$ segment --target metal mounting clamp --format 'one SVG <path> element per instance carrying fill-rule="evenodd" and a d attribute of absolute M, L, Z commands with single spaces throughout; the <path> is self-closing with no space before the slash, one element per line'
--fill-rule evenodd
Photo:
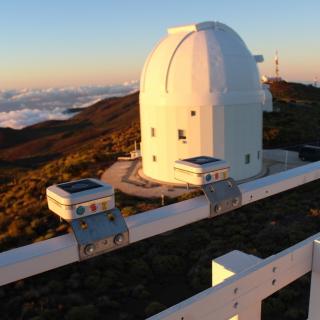
<path fill-rule="evenodd" d="M 236 183 L 232 178 L 228 178 L 228 179 L 208 184 L 204 185 L 201 187 L 206 197 L 210 203 L 210 218 L 214 217 L 241 207 L 242 203 L 242 199 L 241 192 Z"/>
<path fill-rule="evenodd" d="M 70 225 L 78 243 L 80 260 L 84 260 L 119 248 L 129 244 L 129 238 L 128 229 L 124 219 L 119 210 L 116 208 L 111 210 L 88 216 L 70 221 Z"/>

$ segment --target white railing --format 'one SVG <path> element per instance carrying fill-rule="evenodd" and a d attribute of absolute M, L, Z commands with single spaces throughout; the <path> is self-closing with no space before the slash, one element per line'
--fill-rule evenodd
<path fill-rule="evenodd" d="M 312 268 L 312 258 L 314 243 L 320 237 L 320 233 L 276 255 L 262 261 L 227 280 L 151 318 L 152 319 L 176 319 L 180 320 L 209 319 L 227 319 L 238 314 L 241 320 L 258 319 L 259 310 L 262 299 L 303 275 L 312 269 L 313 273 L 312 279 L 311 294 L 320 294 L 320 277 L 317 266 Z M 0 285 L 2 285 L 65 265 L 79 261 L 78 244 L 72 233 L 48 240 L 0 253 Z M 129 232 L 129 244 L 154 236 L 209 217 L 210 213 L 210 206 L 204 195 L 196 198 L 142 213 L 126 218 L 126 222 Z M 307 165 L 239 185 L 242 197 L 242 204 L 245 205 L 318 179 L 320 178 L 320 162 Z M 316 317 L 316 309 L 315 296 L 311 295 L 309 320 L 320 319 Z M 251 312 L 256 315 L 251 317 L 246 314 Z"/>
<path fill-rule="evenodd" d="M 320 320 L 320 314 L 319 296 L 320 290 L 320 233 L 311 237 L 279 253 L 261 261 L 235 275 L 226 278 L 223 282 L 196 295 L 148 319 L 153 320 L 159 319 L 172 320 L 182 319 L 185 320 L 212 320 L 229 319 L 236 316 L 241 320 L 256 320 L 260 319 L 261 313 L 261 301 L 312 270 L 311 292 L 310 295 L 309 316 L 309 320 Z M 229 263 L 228 267 L 232 270 L 232 265 Z M 233 260 L 234 265 L 240 262 Z"/>

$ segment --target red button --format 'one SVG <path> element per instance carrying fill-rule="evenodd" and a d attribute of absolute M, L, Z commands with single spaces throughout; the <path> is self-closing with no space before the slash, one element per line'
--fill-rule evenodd
<path fill-rule="evenodd" d="M 219 173 L 215 173 L 215 180 L 218 180 L 219 178 Z"/>
<path fill-rule="evenodd" d="M 91 211 L 96 211 L 97 209 L 97 208 L 96 204 L 91 204 L 90 207 Z"/>

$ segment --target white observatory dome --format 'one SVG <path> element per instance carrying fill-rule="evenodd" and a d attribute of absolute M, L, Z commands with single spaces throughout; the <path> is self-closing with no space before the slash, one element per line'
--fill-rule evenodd
<path fill-rule="evenodd" d="M 168 34 L 155 47 L 145 62 L 140 81 L 140 112 L 141 122 L 143 171 L 146 176 L 161 181 L 175 183 L 173 167 L 175 160 L 201 155 L 214 156 L 227 160 L 231 167 L 231 176 L 237 180 L 254 176 L 262 170 L 262 106 L 266 96 L 265 89 L 261 85 L 256 62 L 261 56 L 253 56 L 237 33 L 226 25 L 216 22 L 205 22 L 168 29 Z"/>

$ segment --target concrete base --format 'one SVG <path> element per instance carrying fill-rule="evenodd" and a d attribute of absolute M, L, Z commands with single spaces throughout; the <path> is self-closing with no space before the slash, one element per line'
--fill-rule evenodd
<path fill-rule="evenodd" d="M 115 163 L 104 172 L 101 177 L 101 180 L 110 184 L 115 188 L 120 190 L 125 193 L 136 196 L 150 198 L 154 197 L 161 198 L 162 195 L 169 197 L 176 197 L 186 193 L 190 192 L 185 185 L 180 185 L 164 184 L 158 181 L 151 180 L 143 175 L 141 168 L 141 160 L 125 161 L 118 161 Z"/>

